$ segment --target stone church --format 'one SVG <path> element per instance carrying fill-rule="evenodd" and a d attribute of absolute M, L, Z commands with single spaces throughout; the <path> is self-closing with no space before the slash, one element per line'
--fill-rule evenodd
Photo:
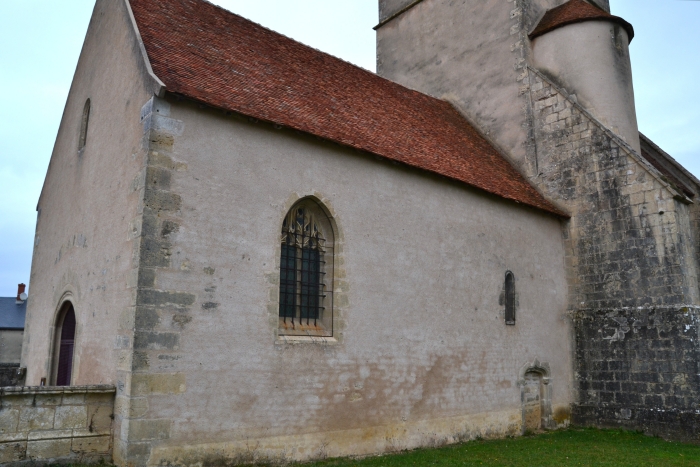
<path fill-rule="evenodd" d="M 29 304 L 22 355 L 24 387 L 11 394 L 62 394 L 64 404 L 86 387 L 113 394 L 113 421 L 107 421 L 106 446 L 118 466 L 231 464 L 256 460 L 298 460 L 383 452 L 576 425 L 628 427 L 667 437 L 697 440 L 700 435 L 699 242 L 698 180 L 638 130 L 628 47 L 635 30 L 602 0 L 379 0 L 376 74 L 299 43 L 202 0 L 97 0 L 69 95 L 39 202 Z M 12 448 L 33 458 L 30 425 Z M 74 427 L 65 452 L 91 449 Z"/>

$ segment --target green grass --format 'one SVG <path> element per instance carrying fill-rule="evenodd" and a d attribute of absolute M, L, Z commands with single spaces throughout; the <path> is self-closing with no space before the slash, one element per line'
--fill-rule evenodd
<path fill-rule="evenodd" d="M 361 460 L 335 459 L 305 465 L 311 467 L 377 467 L 422 466 L 609 466 L 621 467 L 656 466 L 662 467 L 679 466 L 700 466 L 700 446 L 669 442 L 634 432 L 588 429 L 571 429 L 512 439 L 488 441 L 476 441 L 435 449 L 423 449 L 378 457 L 365 458 Z"/>
<path fill-rule="evenodd" d="M 434 449 L 423 449 L 363 459 L 333 459 L 307 464 L 294 464 L 300 467 L 390 467 L 431 466 L 497 466 L 502 467 L 515 466 L 536 467 L 599 466 L 629 467 L 652 466 L 664 467 L 687 466 L 700 466 L 700 446 L 666 441 L 658 438 L 649 437 L 637 432 L 589 429 L 570 429 L 511 439 L 487 441 L 475 441 Z M 73 467 L 89 467 L 77 465 Z"/>

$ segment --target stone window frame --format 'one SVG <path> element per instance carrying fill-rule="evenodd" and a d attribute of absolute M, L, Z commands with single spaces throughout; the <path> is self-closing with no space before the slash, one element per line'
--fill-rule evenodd
<path fill-rule="evenodd" d="M 274 329 L 275 345 L 315 344 L 334 345 L 343 342 L 343 332 L 345 328 L 345 312 L 348 303 L 343 254 L 344 250 L 344 236 L 336 221 L 337 216 L 331 202 L 321 194 L 315 193 L 300 195 L 295 193 L 281 206 L 276 232 L 276 241 L 274 271 L 269 271 L 266 275 L 270 284 L 270 299 L 268 303 L 268 312 L 270 325 Z M 280 236 L 284 220 L 295 206 L 309 202 L 314 203 L 316 208 L 323 214 L 334 237 L 333 247 L 332 274 L 326 274 L 327 281 L 332 284 L 332 309 L 326 311 L 332 320 L 332 335 L 315 335 L 309 332 L 302 335 L 290 335 L 280 331 L 280 318 L 279 314 L 280 294 L 280 275 L 282 244 Z"/>
<path fill-rule="evenodd" d="M 76 320 L 74 336 L 74 343 L 72 359 L 71 378 L 70 387 L 77 376 L 78 360 L 76 355 L 81 333 L 81 327 L 76 309 L 76 302 L 71 292 L 66 292 L 60 299 L 52 317 L 52 324 L 50 330 L 50 338 L 49 347 L 47 385 L 54 386 L 56 385 L 58 370 L 62 326 L 62 322 L 67 312 L 68 306 L 72 307 Z"/>

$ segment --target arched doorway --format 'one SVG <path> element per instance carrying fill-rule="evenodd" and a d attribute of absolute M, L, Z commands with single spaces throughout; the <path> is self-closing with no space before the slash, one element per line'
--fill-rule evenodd
<path fill-rule="evenodd" d="M 57 355 L 56 358 L 55 385 L 60 386 L 69 386 L 71 382 L 73 366 L 73 358 L 75 342 L 76 319 L 72 304 L 69 301 L 64 307 L 64 311 L 59 317 L 56 330 L 57 341 L 56 350 Z"/>
<path fill-rule="evenodd" d="M 534 363 L 525 365 L 521 370 L 519 384 L 521 391 L 522 417 L 522 433 L 535 432 L 544 429 L 549 429 L 553 427 L 551 403 L 551 390 L 549 365 L 535 360 Z"/>
<path fill-rule="evenodd" d="M 542 376 L 539 372 L 533 371 L 529 371 L 524 375 L 522 393 L 523 415 L 524 432 L 535 432 L 543 429 L 543 409 L 542 404 L 545 398 L 544 389 L 542 381 Z"/>

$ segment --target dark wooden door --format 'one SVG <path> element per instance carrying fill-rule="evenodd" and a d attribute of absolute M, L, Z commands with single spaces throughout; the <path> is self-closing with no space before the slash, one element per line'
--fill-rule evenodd
<path fill-rule="evenodd" d="M 69 386 L 71 382 L 73 360 L 74 344 L 76 321 L 72 305 L 67 311 L 62 324 L 60 340 L 56 386 Z"/>

